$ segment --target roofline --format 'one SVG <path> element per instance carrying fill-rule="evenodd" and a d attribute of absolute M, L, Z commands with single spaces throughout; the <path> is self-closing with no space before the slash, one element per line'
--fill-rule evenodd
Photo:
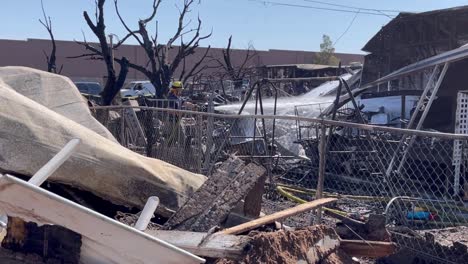
<path fill-rule="evenodd" d="M 461 47 L 428 58 L 409 65 L 399 69 L 377 80 L 367 84 L 363 88 L 367 88 L 371 87 L 405 76 L 413 73 L 418 72 L 427 68 L 447 63 L 451 63 L 468 58 L 468 44 Z"/>
<path fill-rule="evenodd" d="M 382 31 L 394 24 L 410 17 L 421 16 L 431 15 L 450 11 L 456 12 L 457 11 L 468 10 L 468 5 L 462 5 L 464 6 L 460 6 L 442 9 L 433 10 L 422 12 L 417 13 L 409 12 L 402 12 L 398 14 L 395 18 L 390 21 L 379 30 L 364 46 L 361 50 L 361 51 L 368 52 L 370 53 L 369 48 L 370 43 L 380 35 Z"/>

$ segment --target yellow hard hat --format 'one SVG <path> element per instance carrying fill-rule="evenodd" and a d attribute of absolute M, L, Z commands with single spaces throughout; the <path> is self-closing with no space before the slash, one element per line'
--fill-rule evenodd
<path fill-rule="evenodd" d="M 181 89 L 183 89 L 183 83 L 180 81 L 174 81 L 172 84 L 172 88 Z"/>

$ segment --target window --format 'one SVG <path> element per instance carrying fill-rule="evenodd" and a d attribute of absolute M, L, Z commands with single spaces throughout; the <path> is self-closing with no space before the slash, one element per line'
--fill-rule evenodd
<path fill-rule="evenodd" d="M 76 83 L 76 85 L 80 93 L 83 93 L 88 94 L 88 88 L 86 84 L 84 83 Z"/>

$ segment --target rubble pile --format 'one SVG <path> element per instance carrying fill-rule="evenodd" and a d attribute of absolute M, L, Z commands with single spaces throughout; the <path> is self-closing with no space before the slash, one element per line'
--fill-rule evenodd
<path fill-rule="evenodd" d="M 263 160 L 247 156 L 250 148 L 237 148 L 248 152 L 223 153 L 218 158 L 215 170 L 209 177 L 187 171 L 163 161 L 142 156 L 118 144 L 109 131 L 93 118 L 82 97 L 67 78 L 24 68 L 10 67 L 0 69 L 0 98 L 1 112 L 0 143 L 0 176 L 0 209 L 8 213 L 7 234 L 2 244 L 4 259 L 18 259 L 9 250 L 22 253 L 24 261 L 35 255 L 45 262 L 65 260 L 71 263 L 148 263 L 157 256 L 169 263 L 202 263 L 206 258 L 215 263 L 317 263 L 342 264 L 364 263 L 356 257 L 376 259 L 390 255 L 396 250 L 393 242 L 419 244 L 441 251 L 453 253 L 453 261 L 466 261 L 466 228 L 427 230 L 415 236 L 403 236 L 395 240 L 387 230 L 387 220 L 381 209 L 387 201 L 381 197 L 342 195 L 329 192 L 321 192 L 325 198 L 316 198 L 317 190 L 301 188 L 318 185 L 309 176 L 319 170 L 306 167 L 311 162 L 280 162 L 272 171 Z M 75 152 L 38 184 L 28 180 L 49 164 L 56 154 L 72 139 L 80 139 Z M 225 138 L 226 123 L 219 121 L 215 123 L 219 138 Z M 268 173 L 276 174 L 268 180 L 268 193 L 264 193 Z M 296 184 L 291 187 L 277 181 Z M 140 139 L 144 141 L 145 134 L 141 132 Z M 179 163 L 187 160 L 181 157 Z M 107 203 L 98 202 L 99 198 Z"/>
<path fill-rule="evenodd" d="M 268 264 L 281 263 L 289 264 L 302 263 L 350 264 L 355 263 L 351 257 L 339 249 L 339 239 L 335 232 L 330 228 L 322 226 L 313 226 L 295 231 L 282 231 L 265 233 L 259 232 L 252 232 L 250 235 L 252 238 L 251 244 L 252 248 L 242 259 L 236 261 L 228 260 L 222 260 L 215 262 L 218 264 L 226 264 L 243 263 L 247 264 L 262 263 Z"/>

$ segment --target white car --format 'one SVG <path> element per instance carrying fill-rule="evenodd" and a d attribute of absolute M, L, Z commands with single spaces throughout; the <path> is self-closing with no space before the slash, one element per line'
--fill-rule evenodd
<path fill-rule="evenodd" d="M 148 81 L 134 81 L 126 85 L 126 88 L 120 89 L 121 97 L 148 96 L 152 96 L 156 95 L 156 90 L 154 86 Z"/>

